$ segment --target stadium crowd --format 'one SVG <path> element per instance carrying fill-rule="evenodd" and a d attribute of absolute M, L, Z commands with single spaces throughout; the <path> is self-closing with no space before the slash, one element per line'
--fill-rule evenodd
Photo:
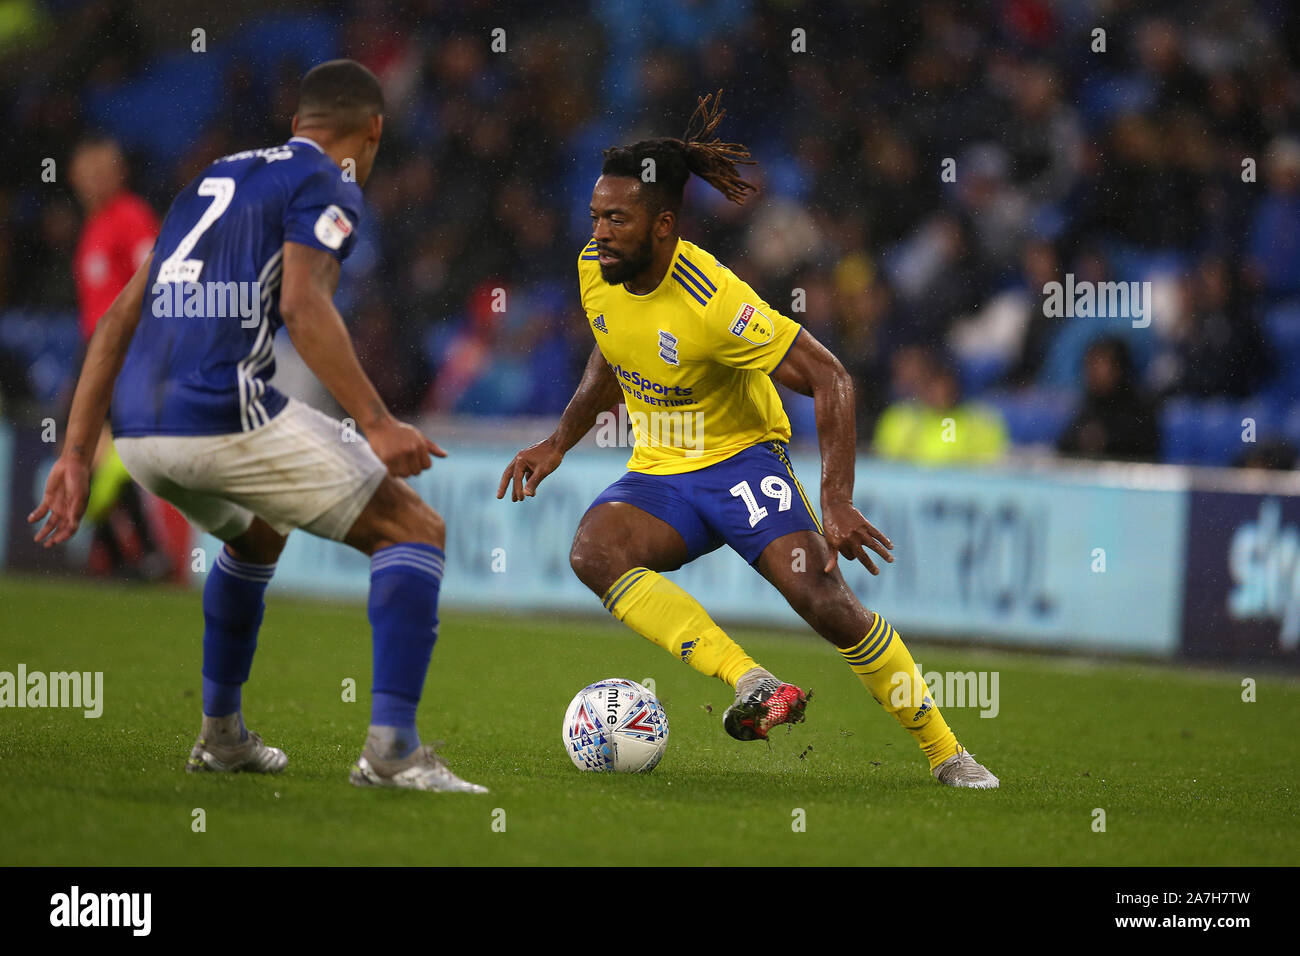
<path fill-rule="evenodd" d="M 76 361 L 72 338 L 48 332 L 78 305 L 71 269 L 82 216 L 67 176 L 42 181 L 42 159 L 64 164 L 88 135 L 112 136 L 126 152 L 131 187 L 163 215 L 172 196 L 214 157 L 287 139 L 299 75 L 314 62 L 342 54 L 360 59 L 380 76 L 390 105 L 358 250 L 346 264 L 339 302 L 378 390 L 399 414 L 554 415 L 564 407 L 592 343 L 576 301 L 575 257 L 589 235 L 586 206 L 604 147 L 682 131 L 699 93 L 725 88 L 723 137 L 750 146 L 760 196 L 742 209 L 706 189 L 688 188 L 683 229 L 839 354 L 859 384 L 861 438 L 889 456 L 991 461 L 1011 444 L 1052 446 L 1069 455 L 1229 464 L 1239 460 L 1242 409 L 1259 419 L 1261 438 L 1300 440 L 1300 8 L 1284 2 L 1213 0 L 1196 4 L 1089 0 L 989 2 L 661 0 L 650 18 L 631 0 L 498 5 L 468 0 L 298 4 L 207 36 L 205 53 L 192 52 L 191 12 L 150 19 L 129 0 L 30 2 L 0 37 L 0 163 L 13 174 L 0 178 L 0 399 L 9 413 L 57 402 Z M 1131 307 L 1091 316 L 1053 317 L 1043 308 L 1044 287 L 1071 274 L 1076 282 L 1151 282 L 1146 321 Z M 920 451 L 906 429 L 959 409 L 973 443 Z M 792 400 L 797 439 L 810 439 L 811 410 Z M 495 288 L 506 289 L 506 310 L 493 310 Z"/>

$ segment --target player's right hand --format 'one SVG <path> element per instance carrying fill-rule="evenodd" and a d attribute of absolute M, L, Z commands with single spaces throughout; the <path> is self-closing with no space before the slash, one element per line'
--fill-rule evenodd
<path fill-rule="evenodd" d="M 73 456 L 61 456 L 52 468 L 46 483 L 42 502 L 27 518 L 28 524 L 36 524 L 48 517 L 44 527 L 38 529 L 34 540 L 47 548 L 68 540 L 78 529 L 89 496 L 90 472 L 85 462 Z"/>
<path fill-rule="evenodd" d="M 375 453 L 388 469 L 390 476 L 401 478 L 417 475 L 432 466 L 432 457 L 444 458 L 447 454 L 442 448 L 411 425 L 390 418 L 378 425 L 367 429 L 366 438 Z"/>
<path fill-rule="evenodd" d="M 850 561 L 859 560 L 872 575 L 879 575 L 879 569 L 871 558 L 868 549 L 874 552 L 887 562 L 893 563 L 892 541 L 872 525 L 849 500 L 824 502 L 822 512 L 823 534 L 829 546 L 829 555 L 823 571 L 828 574 L 836 567 L 840 554 Z"/>
<path fill-rule="evenodd" d="M 552 436 L 518 452 L 504 471 L 498 488 L 497 499 L 503 498 L 507 488 L 513 482 L 511 500 L 517 502 L 536 495 L 537 488 L 545 477 L 559 467 L 565 454 L 555 446 Z"/>

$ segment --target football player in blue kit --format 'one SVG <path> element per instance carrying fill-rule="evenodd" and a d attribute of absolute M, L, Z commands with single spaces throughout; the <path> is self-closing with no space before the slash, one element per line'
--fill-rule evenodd
<path fill-rule="evenodd" d="M 446 526 L 402 479 L 420 473 L 445 454 L 437 444 L 392 416 L 360 366 L 333 298 L 342 262 L 354 247 L 364 185 L 375 161 L 383 126 L 383 93 L 374 75 L 353 60 L 319 64 L 303 77 L 292 137 L 284 144 L 227 156 L 210 164 L 173 202 L 151 254 L 99 322 L 81 371 L 60 455 L 29 523 L 45 522 L 35 537 L 47 546 L 65 541 L 77 530 L 87 499 L 89 466 L 111 398 L 111 426 L 117 449 L 132 477 L 225 543 L 207 575 L 203 596 L 203 718 L 187 770 L 276 773 L 286 768 L 287 756 L 244 727 L 241 688 L 248 679 L 263 613 L 263 596 L 289 532 L 297 528 L 351 545 L 372 559 L 368 612 L 373 634 L 372 712 L 366 742 L 350 777 L 354 784 L 438 791 L 487 792 L 457 777 L 417 735 L 416 713 L 436 636 Z M 283 325 L 301 356 L 365 435 L 277 391 L 269 382 L 275 370 L 273 337 Z"/>

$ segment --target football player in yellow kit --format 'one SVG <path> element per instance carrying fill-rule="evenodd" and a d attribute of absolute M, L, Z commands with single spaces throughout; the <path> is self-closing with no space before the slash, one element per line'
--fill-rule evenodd
<path fill-rule="evenodd" d="M 838 557 L 861 561 L 873 575 L 880 572 L 871 554 L 892 562 L 892 543 L 852 505 L 855 451 L 853 382 L 839 361 L 806 330 L 773 308 L 711 254 L 677 235 L 677 216 L 687 178 L 694 173 L 738 204 L 755 188 L 739 176 L 736 163 L 750 163 L 748 150 L 713 136 L 723 113 L 715 96 L 702 97 L 683 139 L 661 138 L 607 150 L 591 201 L 593 237 L 577 259 L 582 300 L 595 342 L 585 373 L 552 436 L 518 453 L 501 476 L 498 499 L 510 489 L 513 502 L 530 497 L 604 411 L 625 401 L 637 438 L 627 473 L 599 496 L 579 523 L 571 551 L 571 567 L 616 618 L 706 675 L 718 677 L 735 689 L 735 701 L 723 717 L 725 730 L 740 741 L 765 738 L 773 726 L 802 721 L 809 696 L 761 667 L 715 623 L 694 597 L 661 575 L 727 543 L 769 581 L 814 630 L 835 646 L 875 699 L 917 740 L 936 779 L 951 786 L 993 788 L 999 781 L 960 745 L 930 696 L 907 647 L 883 617 L 863 607 L 838 570 Z M 792 431 L 772 379 L 813 399 L 823 469 L 820 522 L 790 465 L 786 450 Z M 800 548 L 807 562 L 793 560 Z"/>

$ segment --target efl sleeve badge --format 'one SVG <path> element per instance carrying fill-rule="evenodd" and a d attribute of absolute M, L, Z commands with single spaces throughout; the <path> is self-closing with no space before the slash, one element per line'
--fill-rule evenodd
<path fill-rule="evenodd" d="M 731 333 L 754 345 L 764 345 L 772 340 L 775 330 L 773 322 L 753 305 L 746 303 L 741 306 L 734 319 L 730 328 Z"/>

